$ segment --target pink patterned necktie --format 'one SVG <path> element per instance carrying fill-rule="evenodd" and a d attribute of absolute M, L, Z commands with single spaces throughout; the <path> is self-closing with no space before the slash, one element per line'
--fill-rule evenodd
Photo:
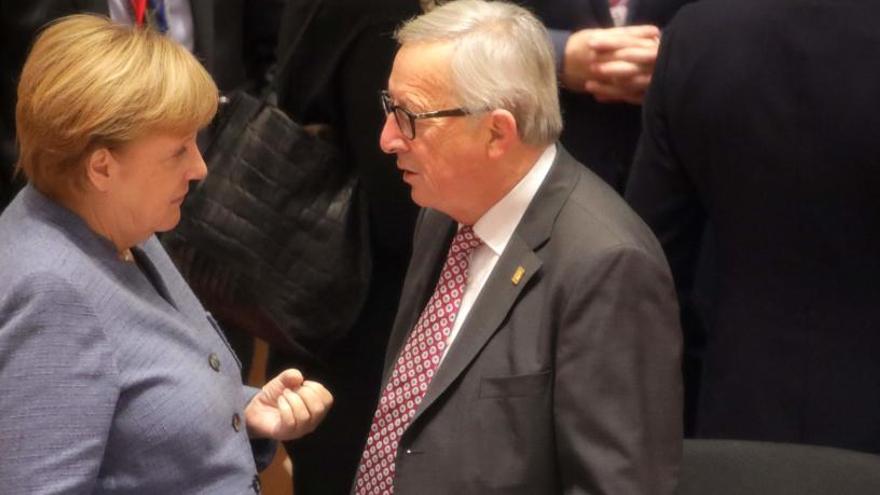
<path fill-rule="evenodd" d="M 393 372 L 381 395 L 358 470 L 355 490 L 358 495 L 381 495 L 392 494 L 395 463 L 399 442 L 423 398 L 441 360 L 460 307 L 466 283 L 471 252 L 482 243 L 469 226 L 463 226 L 454 237 L 450 247 L 436 287 L 413 330 L 410 334 L 394 366 Z"/>

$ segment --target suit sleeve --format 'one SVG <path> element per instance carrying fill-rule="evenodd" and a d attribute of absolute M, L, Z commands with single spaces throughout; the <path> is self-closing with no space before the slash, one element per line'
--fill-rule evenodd
<path fill-rule="evenodd" d="M 674 62 L 676 36 L 673 27 L 669 27 L 664 33 L 652 82 L 646 97 L 643 109 L 643 129 L 626 189 L 626 200 L 651 228 L 661 243 L 671 267 L 677 288 L 686 301 L 693 285 L 695 269 L 705 225 L 706 216 L 696 191 L 676 152 L 676 148 L 669 125 L 670 103 L 681 102 L 670 80 L 670 63 Z"/>
<path fill-rule="evenodd" d="M 677 61 L 687 46 L 682 46 L 674 22 L 664 32 L 653 79 L 643 107 L 643 129 L 626 189 L 626 200 L 651 228 L 660 241 L 672 271 L 681 309 L 681 321 L 685 336 L 685 366 L 689 390 L 695 391 L 705 345 L 707 309 L 711 307 L 712 294 L 705 280 L 711 274 L 714 253 L 712 228 L 707 224 L 707 214 L 692 180 L 679 155 L 681 143 L 676 143 L 671 118 L 687 98 L 681 91 L 675 76 L 684 71 L 675 69 Z M 695 395 L 689 393 L 687 399 L 689 416 L 693 414 Z"/>
<path fill-rule="evenodd" d="M 117 373 L 113 352 L 95 313 L 73 287 L 52 275 L 31 278 L 11 289 L 0 301 L 0 446 L 0 484 L 4 493 L 50 494 L 92 493 L 95 489 L 118 396 Z"/>
<path fill-rule="evenodd" d="M 671 494 L 676 482 L 680 462 L 682 433 L 681 336 L 674 290 L 667 268 L 661 257 L 633 248 L 618 248 L 603 253 L 596 258 L 585 261 L 566 303 L 556 346 L 556 368 L 554 388 L 554 415 L 557 451 L 564 494 Z"/>
<path fill-rule="evenodd" d="M 554 49 L 554 59 L 557 73 L 561 74 L 564 68 L 563 66 L 564 62 L 565 50 L 568 40 L 572 33 L 571 31 L 558 29 L 548 29 L 548 33 Z"/>

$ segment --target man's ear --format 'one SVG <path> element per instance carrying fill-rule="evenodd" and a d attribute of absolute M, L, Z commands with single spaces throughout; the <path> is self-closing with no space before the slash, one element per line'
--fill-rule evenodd
<path fill-rule="evenodd" d="M 110 189 L 110 184 L 117 162 L 108 148 L 104 147 L 100 147 L 91 152 L 86 159 L 86 174 L 87 182 L 100 192 L 105 192 Z"/>
<path fill-rule="evenodd" d="M 499 109 L 495 109 L 488 115 L 490 130 L 490 140 L 488 146 L 488 154 L 491 159 L 498 159 L 504 156 L 512 147 L 520 142 L 516 120 L 512 113 L 507 110 Z"/>

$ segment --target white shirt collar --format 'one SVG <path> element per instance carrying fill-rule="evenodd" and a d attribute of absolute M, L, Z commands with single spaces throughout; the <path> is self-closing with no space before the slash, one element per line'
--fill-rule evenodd
<path fill-rule="evenodd" d="M 557 151 L 555 144 L 551 144 L 544 151 L 526 175 L 518 182 L 516 186 L 486 212 L 473 226 L 474 232 L 497 256 L 501 255 L 525 212 L 547 175 L 555 159 Z"/>

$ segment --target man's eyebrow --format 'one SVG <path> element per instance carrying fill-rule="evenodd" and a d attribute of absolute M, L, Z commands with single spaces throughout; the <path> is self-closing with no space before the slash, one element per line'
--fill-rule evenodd
<path fill-rule="evenodd" d="M 424 104 L 419 102 L 419 99 L 414 99 L 406 95 L 402 96 L 402 97 L 395 99 L 395 102 L 403 108 L 410 111 L 414 113 L 418 113 L 424 111 L 426 107 Z"/>
<path fill-rule="evenodd" d="M 394 103 L 398 104 L 407 103 L 411 103 L 411 101 L 406 94 L 402 94 L 394 93 L 389 90 L 388 93 Z"/>

